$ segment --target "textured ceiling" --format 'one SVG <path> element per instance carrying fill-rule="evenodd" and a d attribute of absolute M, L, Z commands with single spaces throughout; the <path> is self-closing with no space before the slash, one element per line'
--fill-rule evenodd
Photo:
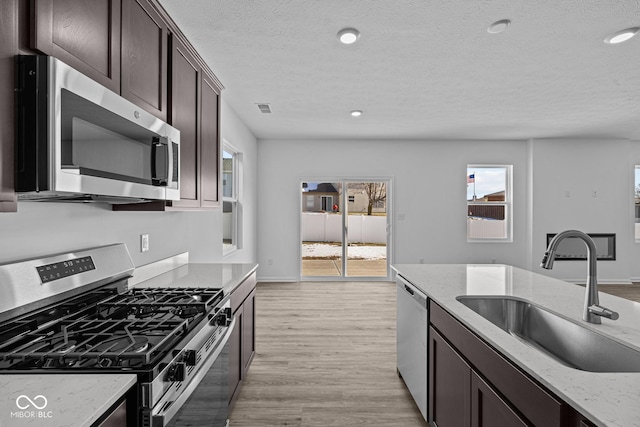
<path fill-rule="evenodd" d="M 159 0 L 225 86 L 223 97 L 258 138 L 494 139 L 601 137 L 640 139 L 640 36 L 620 45 L 607 45 L 601 41 L 613 31 L 640 25 L 640 0 L 297 0 Z M 354 45 L 341 45 L 335 35 L 343 27 L 356 27 L 362 35 Z M 492 22 L 509 18 L 513 24 L 502 34 L 490 34 L 485 30 Z M 271 103 L 272 114 L 260 114 L 256 103 Z M 348 112 L 357 109 L 365 111 L 362 117 L 352 118 Z"/>

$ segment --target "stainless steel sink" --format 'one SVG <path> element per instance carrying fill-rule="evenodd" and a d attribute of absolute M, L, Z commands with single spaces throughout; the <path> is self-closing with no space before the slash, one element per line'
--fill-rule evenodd
<path fill-rule="evenodd" d="M 511 297 L 476 296 L 458 296 L 457 300 L 509 334 L 530 346 L 544 353 L 569 367 L 592 372 L 640 372 L 640 352 L 635 350 L 583 326 L 577 322 L 566 319 L 540 306 L 525 300 Z"/>

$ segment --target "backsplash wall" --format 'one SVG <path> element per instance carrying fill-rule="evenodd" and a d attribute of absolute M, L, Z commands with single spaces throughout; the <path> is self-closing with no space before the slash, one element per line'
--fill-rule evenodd
<path fill-rule="evenodd" d="M 99 203 L 18 202 L 18 213 L 3 213 L 0 217 L 0 264 L 17 260 L 96 246 L 122 242 L 126 244 L 136 266 L 142 265 L 183 252 L 188 251 L 187 212 L 112 212 L 110 205 Z M 150 235 L 150 250 L 144 253 L 140 252 L 140 236 L 143 232 Z"/>

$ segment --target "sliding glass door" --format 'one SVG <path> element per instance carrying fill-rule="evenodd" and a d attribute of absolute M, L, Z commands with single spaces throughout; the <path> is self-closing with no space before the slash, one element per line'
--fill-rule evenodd
<path fill-rule="evenodd" d="M 389 199 L 389 179 L 347 180 L 303 180 L 301 184 L 301 280 L 317 280 L 372 279 L 389 280 L 389 246 L 390 226 L 388 213 Z"/>

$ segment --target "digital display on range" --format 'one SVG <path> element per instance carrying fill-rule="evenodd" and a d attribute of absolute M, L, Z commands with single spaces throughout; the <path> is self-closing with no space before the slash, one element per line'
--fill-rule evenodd
<path fill-rule="evenodd" d="M 43 284 L 45 283 L 72 276 L 86 271 L 95 270 L 95 266 L 90 255 L 85 257 L 73 259 L 36 267 L 38 273 Z"/>

